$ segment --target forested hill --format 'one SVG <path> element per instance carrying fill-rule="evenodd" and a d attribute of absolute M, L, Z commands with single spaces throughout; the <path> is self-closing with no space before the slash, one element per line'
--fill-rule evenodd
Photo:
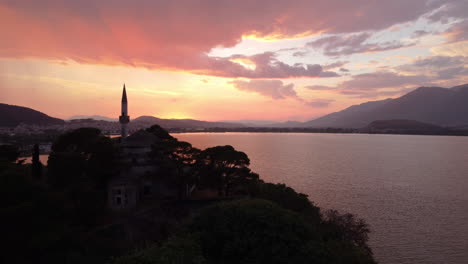
<path fill-rule="evenodd" d="M 25 107 L 18 106 L 5 104 L 0 104 L 0 126 L 5 127 L 14 127 L 22 123 L 32 125 L 58 125 L 63 124 L 66 122 L 60 119 L 51 117 L 45 114 L 35 110 Z"/>

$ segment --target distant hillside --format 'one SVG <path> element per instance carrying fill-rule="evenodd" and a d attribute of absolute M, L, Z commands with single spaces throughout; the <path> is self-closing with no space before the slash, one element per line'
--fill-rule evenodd
<path fill-rule="evenodd" d="M 245 126 L 252 127 L 263 127 L 267 125 L 275 123 L 275 121 L 271 120 L 255 120 L 246 119 L 242 120 L 220 120 L 216 122 L 227 123 L 232 123 L 241 124 Z"/>
<path fill-rule="evenodd" d="M 422 132 L 426 133 L 433 132 L 431 133 L 439 132 L 447 130 L 446 128 L 439 126 L 412 120 L 379 120 L 371 122 L 368 126 L 360 130 L 363 132 L 369 132 L 392 133 L 396 132 L 405 133 L 415 133 Z"/>
<path fill-rule="evenodd" d="M 395 99 L 389 99 L 364 103 L 365 104 L 355 105 L 338 112 L 333 113 L 311 121 L 305 122 L 302 126 L 309 127 L 331 127 L 354 128 L 361 128 L 376 120 L 395 120 L 402 119 L 411 120 L 443 126 L 464 126 L 468 124 L 468 84 L 466 84 L 448 89 L 439 87 L 421 87 L 405 95 Z"/>
<path fill-rule="evenodd" d="M 89 119 L 105 121 L 113 122 L 118 121 L 118 118 L 110 118 L 105 116 L 97 115 L 76 115 L 69 118 L 69 120 L 85 119 Z"/>
<path fill-rule="evenodd" d="M 190 119 L 162 119 L 151 116 L 142 116 L 130 121 L 130 126 L 134 125 L 137 126 L 145 124 L 148 125 L 152 125 L 157 124 L 164 128 L 214 128 L 212 127 L 227 128 L 242 127 L 245 125 L 238 123 L 218 122 L 214 122 L 202 121 Z"/>
<path fill-rule="evenodd" d="M 18 106 L 5 104 L 0 104 L 0 126 L 5 127 L 14 127 L 22 123 L 32 125 L 39 125 L 43 126 L 50 125 L 60 125 L 65 123 L 65 121 L 60 119 L 51 117 L 45 114 L 35 110 L 25 107 Z"/>
<path fill-rule="evenodd" d="M 303 123 L 302 127 L 303 126 L 308 127 L 335 127 L 358 128 L 363 127 L 369 124 L 370 122 L 376 120 L 362 120 L 356 121 L 357 117 L 373 111 L 379 107 L 393 100 L 394 99 L 384 99 L 386 100 L 373 101 L 351 106 L 341 111 L 332 113 L 314 120 Z"/>
<path fill-rule="evenodd" d="M 302 127 L 303 125 L 303 123 L 298 121 L 285 121 L 287 122 L 271 123 L 259 126 L 257 127 L 279 128 L 289 128 Z"/>

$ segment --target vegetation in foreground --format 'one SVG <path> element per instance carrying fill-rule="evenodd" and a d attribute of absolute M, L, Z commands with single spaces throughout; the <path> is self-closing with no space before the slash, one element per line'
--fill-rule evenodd
<path fill-rule="evenodd" d="M 106 182 L 111 179 L 119 165 L 115 155 L 117 151 L 116 142 L 104 136 L 97 129 L 80 129 L 66 133 L 56 140 L 47 166 L 42 170 L 38 160 L 33 158 L 33 164 L 27 165 L 16 162 L 18 154 L 13 146 L 0 146 L 0 216 L 3 223 L 1 227 L 3 249 L 0 258 L 1 263 L 179 263 L 375 263 L 368 242 L 369 229 L 365 222 L 349 214 L 340 214 L 335 211 L 321 212 L 307 197 L 282 184 L 265 183 L 247 167 L 250 162 L 246 154 L 235 150 L 230 146 L 222 146 L 199 150 L 184 142 L 179 142 L 158 126 L 146 130 L 162 139 L 153 149 L 151 156 L 164 170 L 165 180 L 179 192 L 171 199 L 156 199 L 148 202 L 145 207 L 126 213 L 112 213 L 106 207 Z M 184 191 L 188 185 L 201 189 L 212 189 L 218 196 L 205 200 L 194 200 Z"/>

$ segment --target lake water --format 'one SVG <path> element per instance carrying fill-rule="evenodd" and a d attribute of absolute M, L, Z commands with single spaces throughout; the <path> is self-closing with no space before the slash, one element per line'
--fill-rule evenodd
<path fill-rule="evenodd" d="M 464 264 L 468 263 L 468 137 L 343 134 L 311 134 L 291 133 L 286 134 L 264 133 L 189 133 L 185 134 L 172 134 L 179 139 L 192 143 L 195 147 L 204 148 L 219 145 L 231 145 L 247 154 L 251 160 L 251 167 L 264 181 L 287 184 L 300 192 L 307 194 L 312 201 L 323 208 L 331 208 L 353 213 L 365 219 L 371 226 L 370 244 L 379 263 L 387 264 L 406 263 L 443 263 Z"/>
<path fill-rule="evenodd" d="M 39 157 L 40 162 L 44 165 L 47 165 L 49 154 L 40 154 Z M 24 160 L 24 164 L 31 164 L 32 162 L 32 157 L 30 156 L 26 157 L 19 157 L 18 160 Z"/>

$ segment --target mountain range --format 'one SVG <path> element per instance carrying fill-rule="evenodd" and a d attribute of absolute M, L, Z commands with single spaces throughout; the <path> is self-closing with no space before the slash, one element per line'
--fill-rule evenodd
<path fill-rule="evenodd" d="M 332 113 L 314 120 L 302 123 L 300 126 L 305 127 L 329 127 L 352 128 L 361 128 L 376 120 L 384 120 L 401 119 L 412 120 L 442 126 L 466 126 L 468 123 L 468 84 L 450 88 L 432 87 L 420 87 L 398 98 L 368 102 L 358 105 L 354 105 L 338 112 Z"/>
<path fill-rule="evenodd" d="M 432 87 L 420 87 L 398 98 L 367 102 L 349 107 L 341 111 L 332 113 L 310 121 L 304 122 L 291 121 L 276 123 L 269 121 L 247 120 L 235 122 L 231 121 L 213 122 L 188 119 L 162 119 L 151 116 L 142 116 L 132 120 L 131 125 L 135 127 L 144 127 L 156 124 L 166 128 L 220 128 L 258 127 L 287 128 L 307 127 L 318 128 L 364 128 L 374 121 L 379 120 L 409 120 L 446 127 L 468 127 L 468 83 L 450 88 Z M 91 119 L 108 124 L 117 124 L 116 119 L 100 116 L 75 116 L 68 122 L 60 119 L 51 117 L 45 114 L 29 108 L 4 104 L 0 104 L 0 126 L 7 127 L 14 127 L 21 123 L 33 125 L 60 125 L 72 122 L 76 124 L 81 122 L 85 123 Z M 391 124 L 404 124 L 399 122 Z"/>
<path fill-rule="evenodd" d="M 168 128 L 208 128 L 217 127 L 224 128 L 243 127 L 244 125 L 240 123 L 220 122 L 214 122 L 204 121 L 189 119 L 162 119 L 151 116 L 141 116 L 131 121 L 135 125 L 139 124 L 143 125 L 147 124 L 149 126 L 156 124 L 160 125 L 161 127 Z"/>
<path fill-rule="evenodd" d="M 71 117 L 67 120 L 87 119 L 99 120 L 104 121 L 114 122 L 118 121 L 118 118 L 110 118 L 105 116 L 97 115 L 75 115 Z"/>

